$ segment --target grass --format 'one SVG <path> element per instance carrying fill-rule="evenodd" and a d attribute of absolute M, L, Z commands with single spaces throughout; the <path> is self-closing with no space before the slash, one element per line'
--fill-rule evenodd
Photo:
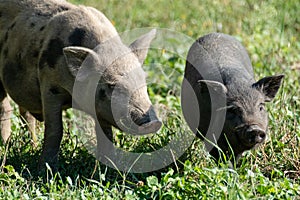
<path fill-rule="evenodd" d="M 137 1 L 72 0 L 73 3 L 93 6 L 102 11 L 112 22 L 119 32 L 144 27 L 152 27 L 167 28 L 184 34 L 195 39 L 210 32 L 218 31 L 233 35 L 243 43 L 250 55 L 257 79 L 269 75 L 285 73 L 283 86 L 273 102 L 268 105 L 270 121 L 269 125 L 270 141 L 255 151 L 246 152 L 240 161 L 238 168 L 229 169 L 226 164 L 216 165 L 204 150 L 201 140 L 195 140 L 187 152 L 185 161 L 177 161 L 177 165 L 181 166 L 178 170 L 174 167 L 155 172 L 139 174 L 129 174 L 108 168 L 96 161 L 84 146 L 78 136 L 80 131 L 74 125 L 74 114 L 71 110 L 65 113 L 65 132 L 60 155 L 60 173 L 51 178 L 47 179 L 37 176 L 36 165 L 41 149 L 43 127 L 39 125 L 39 145 L 35 148 L 31 143 L 31 137 L 18 117 L 16 109 L 12 118 L 12 137 L 7 146 L 0 145 L 0 199 L 91 199 L 95 198 L 100 199 L 297 199 L 300 195 L 300 98 L 299 94 L 300 88 L 299 78 L 300 62 L 300 4 L 298 0 L 282 1 L 271 0 L 267 1 L 210 0 L 196 1 Z M 148 74 L 149 80 L 155 80 L 149 86 L 149 93 L 152 101 L 156 106 L 165 124 L 157 136 L 138 138 L 116 131 L 116 146 L 132 151 L 152 151 L 165 145 L 180 132 L 189 133 L 180 111 L 180 88 L 184 67 L 185 60 L 169 52 L 160 51 L 156 52 L 151 51 L 145 63 Z M 157 67 L 157 62 L 161 64 L 165 69 Z M 50 178 L 52 170 L 47 170 Z"/>

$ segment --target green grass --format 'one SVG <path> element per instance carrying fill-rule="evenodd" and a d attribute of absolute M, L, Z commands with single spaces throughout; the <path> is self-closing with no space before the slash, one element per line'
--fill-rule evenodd
<path fill-rule="evenodd" d="M 35 148 L 31 143 L 31 137 L 19 119 L 16 109 L 13 118 L 12 137 L 7 146 L 0 145 L 0 199 L 91 199 L 95 198 L 100 199 L 297 199 L 300 195 L 300 87 L 299 79 L 300 67 L 300 4 L 299 0 L 281 1 L 256 1 L 252 0 L 244 1 L 234 0 L 168 1 L 137 1 L 71 0 L 75 3 L 89 5 L 95 7 L 104 13 L 112 22 L 120 33 L 135 28 L 152 27 L 167 28 L 187 35 L 195 39 L 210 32 L 218 31 L 233 35 L 240 40 L 249 52 L 257 79 L 269 75 L 282 73 L 286 75 L 283 86 L 273 102 L 268 105 L 270 121 L 269 125 L 270 141 L 255 151 L 246 152 L 240 161 L 238 168 L 230 169 L 224 164 L 218 165 L 206 154 L 201 141 L 196 140 L 186 153 L 186 161 L 176 161 L 181 166 L 178 170 L 174 167 L 151 173 L 137 174 L 130 174 L 107 168 L 96 161 L 88 152 L 78 137 L 79 131 L 73 126 L 74 116 L 72 111 L 65 112 L 65 132 L 60 155 L 60 173 L 53 178 L 48 180 L 37 176 L 36 166 L 41 149 L 43 127 L 39 126 L 39 145 Z M 180 112 L 180 87 L 184 66 L 184 60 L 168 52 L 151 52 L 145 62 L 149 80 L 156 80 L 149 85 L 149 91 L 152 101 L 159 110 L 159 114 L 163 119 L 164 125 L 158 136 L 136 138 L 116 131 L 116 145 L 125 149 L 133 151 L 151 151 L 167 144 L 170 139 L 180 132 L 189 132 Z M 167 67 L 162 75 L 162 70 L 156 67 L 155 62 Z M 49 178 L 52 172 L 48 170 Z M 173 71 L 177 72 L 172 76 Z"/>

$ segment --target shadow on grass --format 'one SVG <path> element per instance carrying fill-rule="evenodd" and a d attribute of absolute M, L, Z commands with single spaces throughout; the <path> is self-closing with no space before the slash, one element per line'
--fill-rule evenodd
<path fill-rule="evenodd" d="M 82 146 L 77 147 L 71 144 L 74 141 L 67 139 L 63 140 L 59 157 L 58 170 L 59 174 L 58 176 L 64 183 L 69 176 L 72 180 L 80 179 L 78 180 L 87 180 L 85 184 L 93 184 L 95 179 L 96 182 L 100 182 L 105 185 L 109 182 L 111 183 L 123 183 L 130 187 L 134 187 L 141 181 L 145 182 L 147 177 L 151 175 L 156 176 L 159 180 L 162 173 L 167 172 L 168 168 L 153 172 L 137 174 L 121 172 L 117 170 L 108 167 L 102 164 L 98 161 Z M 40 144 L 36 148 L 31 145 L 31 141 L 27 138 L 21 141 L 20 139 L 14 138 L 7 144 L 8 146 L 5 159 L 5 166 L 10 165 L 15 169 L 15 171 L 28 181 L 37 181 L 42 179 L 45 184 L 47 181 L 47 173 L 40 174 L 38 170 L 38 163 L 42 149 Z M 2 163 L 5 155 L 1 155 L 0 159 L 0 163 Z M 51 178 L 50 171 L 48 171 L 48 179 Z"/>

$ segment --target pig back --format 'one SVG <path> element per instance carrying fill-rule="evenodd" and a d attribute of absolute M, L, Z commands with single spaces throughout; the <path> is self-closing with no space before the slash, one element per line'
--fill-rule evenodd
<path fill-rule="evenodd" d="M 205 137 L 211 122 L 218 121 L 217 116 L 213 116 L 211 108 L 213 106 L 211 102 L 214 101 L 217 107 L 220 102 L 223 107 L 224 99 L 217 94 L 213 95 L 204 88 L 200 86 L 199 80 L 207 80 L 216 81 L 222 83 L 227 87 L 239 87 L 239 85 L 252 85 L 255 81 L 252 66 L 248 55 L 245 49 L 241 44 L 241 43 L 232 37 L 221 33 L 213 33 L 202 37 L 195 41 L 188 53 L 183 83 L 182 86 L 182 107 L 185 119 L 195 134 L 197 128 Z"/>
<path fill-rule="evenodd" d="M 250 59 L 245 49 L 238 40 L 228 35 L 223 34 L 219 33 L 211 33 L 200 38 L 193 44 L 189 51 L 187 58 L 185 72 L 185 77 L 192 86 L 198 83 L 196 82 L 203 79 L 208 80 L 212 80 L 224 83 L 225 85 L 229 84 L 233 82 L 247 81 L 254 82 L 254 75 L 253 70 Z"/>

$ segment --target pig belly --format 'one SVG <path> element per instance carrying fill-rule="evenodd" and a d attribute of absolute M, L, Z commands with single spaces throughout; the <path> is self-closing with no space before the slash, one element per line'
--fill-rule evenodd
<path fill-rule="evenodd" d="M 42 111 L 41 95 L 40 91 L 39 82 L 38 78 L 21 70 L 21 72 L 17 73 L 15 73 L 14 66 L 7 66 L 3 68 L 2 81 L 5 90 L 12 99 L 20 106 L 33 113 L 41 113 Z"/>

